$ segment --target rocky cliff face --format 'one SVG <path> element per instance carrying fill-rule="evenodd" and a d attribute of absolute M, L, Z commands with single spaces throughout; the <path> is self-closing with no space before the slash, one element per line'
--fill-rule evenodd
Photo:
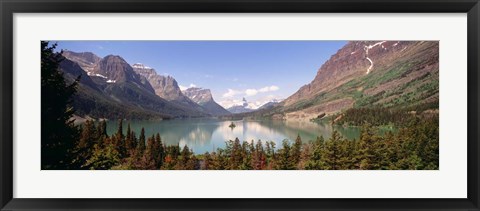
<path fill-rule="evenodd" d="M 79 88 L 74 104 L 79 114 L 83 116 L 88 115 L 95 117 L 142 119 L 150 118 L 189 117 L 197 117 L 206 116 L 206 113 L 198 110 L 202 108 L 184 96 L 184 98 L 191 103 L 186 105 L 177 101 L 169 101 L 156 95 L 154 90 L 147 79 L 135 72 L 133 68 L 120 56 L 109 55 L 97 61 L 96 57 L 89 54 L 91 53 L 75 53 L 72 52 L 65 54 L 74 60 L 67 59 L 61 66 L 61 70 L 66 73 L 65 78 L 72 80 L 79 75 L 83 75 L 80 81 Z"/>
<path fill-rule="evenodd" d="M 281 110 L 288 116 L 294 117 L 299 116 L 314 116 L 318 113 L 334 113 L 352 107 L 376 106 L 405 108 L 424 105 L 438 108 L 438 72 L 439 44 L 435 41 L 354 41 L 348 43 L 321 66 L 313 80 L 284 101 Z"/>
<path fill-rule="evenodd" d="M 170 76 L 166 76 L 158 75 L 154 69 L 139 63 L 135 63 L 137 64 L 132 65 L 134 71 L 142 77 L 143 83 L 151 85 L 156 95 L 173 103 L 178 105 L 187 107 L 198 112 L 200 114 L 209 114 L 209 112 L 204 108 L 193 101 L 183 94 L 177 82 L 174 78 Z"/>
<path fill-rule="evenodd" d="M 154 69 L 139 63 L 135 63 L 137 64 L 132 65 L 134 71 L 138 74 L 144 77 L 150 84 L 154 90 L 157 95 L 167 100 L 176 100 L 183 99 L 184 97 L 179 87 L 177 82 L 174 78 L 170 76 L 166 76 L 158 75 Z"/>
<path fill-rule="evenodd" d="M 87 72 L 91 72 L 96 63 L 100 61 L 102 59 L 101 58 L 94 54 L 90 52 L 80 52 L 80 53 L 69 51 L 64 51 L 62 55 L 68 59 L 76 63 L 83 69 Z"/>
<path fill-rule="evenodd" d="M 186 96 L 196 103 L 203 107 L 209 113 L 215 116 L 227 115 L 231 113 L 217 103 L 215 102 L 209 89 L 205 89 L 192 87 L 185 90 L 183 92 Z"/>
<path fill-rule="evenodd" d="M 209 101 L 212 101 L 213 99 L 212 94 L 211 96 L 211 91 L 208 89 L 199 88 L 195 87 L 191 87 L 183 91 L 184 94 L 195 102 L 199 104 L 203 104 Z"/>

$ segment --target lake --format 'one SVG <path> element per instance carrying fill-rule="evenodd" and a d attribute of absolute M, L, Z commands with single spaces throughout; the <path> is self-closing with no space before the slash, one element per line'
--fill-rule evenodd
<path fill-rule="evenodd" d="M 294 141 L 299 133 L 303 142 L 315 140 L 317 136 L 323 136 L 326 140 L 330 137 L 334 128 L 338 131 L 345 137 L 351 140 L 356 139 L 360 136 L 360 128 L 356 127 L 345 127 L 335 126 L 333 127 L 329 124 L 299 121 L 261 120 L 239 120 L 233 121 L 229 120 L 209 119 L 173 119 L 175 120 L 139 121 L 123 121 L 124 134 L 126 131 L 128 122 L 138 138 L 142 127 L 144 127 L 146 137 L 149 137 L 159 132 L 163 143 L 167 145 L 174 145 L 179 144 L 182 148 L 185 144 L 197 154 L 202 154 L 206 152 L 211 152 L 218 148 L 223 148 L 225 145 L 225 141 L 232 140 L 238 137 L 242 141 L 262 140 L 263 144 L 266 141 L 275 141 L 277 149 L 281 147 L 282 140 L 286 140 Z M 110 121 L 106 123 L 108 136 L 114 134 L 117 129 L 118 121 Z M 237 126 L 233 128 L 228 126 L 233 122 Z"/>

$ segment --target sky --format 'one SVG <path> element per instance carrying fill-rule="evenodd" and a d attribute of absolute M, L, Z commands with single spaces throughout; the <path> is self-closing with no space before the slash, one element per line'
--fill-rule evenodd
<path fill-rule="evenodd" d="M 101 57 L 109 55 L 118 55 L 125 59 L 129 64 L 140 63 L 153 68 L 161 75 L 169 75 L 175 78 L 182 89 L 193 87 L 207 88 L 211 90 L 214 100 L 226 108 L 241 104 L 243 96 L 250 103 L 249 107 L 254 108 L 262 105 L 275 99 L 280 100 L 287 98 L 294 93 L 302 86 L 311 82 L 322 64 L 348 42 L 345 41 L 56 41 L 58 45 L 57 49 L 68 50 L 78 52 L 92 52 Z"/>

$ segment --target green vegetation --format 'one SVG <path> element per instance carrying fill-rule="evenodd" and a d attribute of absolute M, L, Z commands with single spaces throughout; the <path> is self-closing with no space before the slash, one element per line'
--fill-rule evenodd
<path fill-rule="evenodd" d="M 326 117 L 322 119 L 330 120 L 335 124 L 345 124 L 356 125 L 362 128 L 359 140 L 347 140 L 335 131 L 327 141 L 321 136 L 312 142 L 302 142 L 300 135 L 292 143 L 286 140 L 277 149 L 275 142 L 269 141 L 264 143 L 260 140 L 250 142 L 242 141 L 238 139 L 226 141 L 226 146 L 198 156 L 187 146 L 165 145 L 159 133 L 146 138 L 144 128 L 137 136 L 128 123 L 125 135 L 123 131 L 123 121 L 119 119 L 116 133 L 109 136 L 106 132 L 107 125 L 105 121 L 98 122 L 88 121 L 78 127 L 73 125 L 72 117 L 73 113 L 71 98 L 76 92 L 78 77 L 69 86 L 65 81 L 63 76 L 58 70 L 58 65 L 62 59 L 61 54 L 53 52 L 55 45 L 48 47 L 48 43 L 42 41 L 42 148 L 41 163 L 42 169 L 88 169 L 105 170 L 109 169 L 152 170 L 300 170 L 342 170 L 351 169 L 368 170 L 411 169 L 439 169 L 439 124 L 438 115 L 434 112 L 418 112 L 433 108 L 438 109 L 438 101 L 414 104 L 408 104 L 412 100 L 432 96 L 438 93 L 438 82 L 425 82 L 430 77 L 426 76 L 390 92 L 380 92 L 375 95 L 367 97 L 359 90 L 347 89 L 357 101 L 356 107 L 347 110 L 335 116 Z M 365 108 L 358 105 L 374 103 L 389 96 L 397 94 L 401 90 L 401 97 L 389 107 L 373 107 Z M 322 93 L 317 96 L 316 101 L 300 102 L 295 109 L 302 108 L 325 99 L 336 99 L 335 93 L 330 96 Z M 397 132 L 388 132 L 384 134 L 378 131 L 378 126 L 392 125 L 398 128 Z M 416 88 L 416 92 L 402 92 L 412 86 Z M 390 76 L 384 75 L 377 81 L 388 81 Z"/>
<path fill-rule="evenodd" d="M 360 126 L 366 123 L 372 124 L 374 126 L 381 126 L 390 125 L 405 126 L 415 118 L 415 115 L 409 113 L 404 111 L 399 110 L 395 110 L 384 108 L 378 107 L 376 108 L 353 108 L 349 109 L 342 113 L 337 116 L 341 117 L 334 123 L 341 125 L 353 125 Z"/>
<path fill-rule="evenodd" d="M 388 132 L 382 136 L 371 124 L 363 124 L 359 140 L 346 140 L 335 130 L 330 139 L 326 140 L 321 136 L 314 142 L 303 143 L 299 135 L 293 143 L 285 140 L 277 150 L 274 142 L 242 142 L 238 139 L 227 141 L 225 148 L 219 148 L 214 152 L 196 155 L 187 146 L 181 147 L 177 145 L 171 146 L 164 145 L 159 133 L 146 139 L 143 128 L 138 138 L 128 125 L 126 134 L 122 133 L 123 127 L 122 120 L 118 121 L 118 132 L 110 136 L 105 133 L 106 123 L 102 121 L 95 125 L 94 121 L 88 121 L 83 125 L 81 134 L 72 153 L 75 158 L 67 168 L 74 169 L 95 169 L 104 170 L 108 169 L 175 170 L 316 170 L 338 170 L 353 169 L 376 170 L 401 169 L 438 169 L 439 162 L 438 155 L 438 120 L 434 118 L 421 119 L 413 117 L 406 127 L 402 128 L 396 133 Z"/>

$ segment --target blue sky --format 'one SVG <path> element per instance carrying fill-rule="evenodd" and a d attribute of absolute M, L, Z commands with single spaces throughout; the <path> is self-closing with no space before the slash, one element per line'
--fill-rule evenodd
<path fill-rule="evenodd" d="M 347 41 L 57 41 L 59 49 L 64 49 L 79 52 L 92 52 L 101 57 L 112 54 L 122 56 L 129 64 L 142 63 L 155 69 L 159 75 L 172 75 L 182 87 L 194 86 L 211 89 L 215 101 L 226 107 L 241 103 L 244 96 L 253 108 L 273 99 L 282 99 L 286 98 L 295 92 L 302 86 L 311 82 L 314 78 L 320 66 L 342 47 Z"/>

